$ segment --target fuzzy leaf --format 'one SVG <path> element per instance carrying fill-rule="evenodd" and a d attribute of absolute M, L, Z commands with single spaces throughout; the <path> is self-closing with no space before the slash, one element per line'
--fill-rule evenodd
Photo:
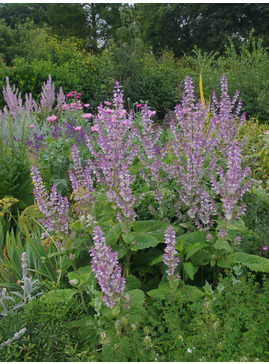
<path fill-rule="evenodd" d="M 195 243 L 190 245 L 185 249 L 186 255 L 186 260 L 187 260 L 193 255 L 203 248 L 206 247 L 210 246 L 209 245 L 208 243 L 204 243 L 198 242 L 199 243 Z"/>
<path fill-rule="evenodd" d="M 181 242 L 186 243 L 186 245 L 197 243 L 205 243 L 206 241 L 206 233 L 201 231 L 196 231 L 188 234 L 184 234 L 176 238 L 176 249 L 180 250 L 180 246 Z"/>
<path fill-rule="evenodd" d="M 149 233 L 142 233 L 132 232 L 134 233 L 123 234 L 123 238 L 126 243 L 130 244 L 130 249 L 134 251 L 156 246 L 162 241 L 161 236 L 154 236 Z"/>
<path fill-rule="evenodd" d="M 195 286 L 188 285 L 184 285 L 180 290 L 180 294 L 183 301 L 186 302 L 194 302 L 204 297 L 204 293 L 198 288 Z"/>
<path fill-rule="evenodd" d="M 232 254 L 228 256 L 227 255 L 227 260 L 231 261 L 234 263 L 239 263 L 256 272 L 260 272 L 269 273 L 269 259 L 258 256 L 245 253 L 241 252 L 236 252 Z"/>
<path fill-rule="evenodd" d="M 136 221 L 132 223 L 135 232 L 141 233 L 157 231 L 164 231 L 167 227 L 171 225 L 171 224 L 167 222 L 151 220 L 146 220 L 148 221 Z"/>
<path fill-rule="evenodd" d="M 73 296 L 76 292 L 76 290 L 72 289 L 58 289 L 50 291 L 42 296 L 42 298 L 45 302 L 50 303 L 63 304 L 71 300 Z"/>
<path fill-rule="evenodd" d="M 126 278 L 126 284 L 125 289 L 127 293 L 128 291 L 136 289 L 141 287 L 141 283 L 136 277 L 132 275 L 128 275 Z"/>
<path fill-rule="evenodd" d="M 194 278 L 195 273 L 197 272 L 199 267 L 194 267 L 192 263 L 190 262 L 187 262 L 183 263 L 183 266 L 185 271 L 188 275 L 191 280 L 195 279 Z"/>
<path fill-rule="evenodd" d="M 15 310 L 16 309 L 24 306 L 24 302 L 21 302 L 13 306 L 12 310 Z"/>
<path fill-rule="evenodd" d="M 233 250 L 228 242 L 224 240 L 220 239 L 219 239 L 215 242 L 214 247 L 217 249 L 222 249 L 228 252 L 232 252 L 232 250 Z"/>

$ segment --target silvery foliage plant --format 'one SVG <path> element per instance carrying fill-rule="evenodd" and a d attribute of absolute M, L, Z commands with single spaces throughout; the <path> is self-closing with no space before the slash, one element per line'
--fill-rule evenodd
<path fill-rule="evenodd" d="M 21 298 L 21 302 L 19 302 L 15 304 L 15 299 L 9 295 L 6 288 L 3 288 L 1 292 L 0 293 L 0 304 L 3 308 L 1 314 L 3 316 L 7 316 L 8 312 L 8 308 L 5 302 L 6 301 L 10 301 L 14 303 L 12 310 L 14 310 L 20 307 L 23 307 L 26 303 L 30 301 L 36 297 L 42 294 L 42 292 L 40 292 L 34 295 L 33 294 L 39 287 L 35 284 L 39 281 L 37 280 L 32 281 L 32 277 L 28 278 L 27 263 L 27 256 L 26 252 L 23 252 L 21 257 L 22 265 L 22 278 L 21 282 L 24 284 L 20 287 L 23 291 L 23 293 L 17 292 L 11 292 L 11 294 L 13 294 L 20 298 Z"/>
<path fill-rule="evenodd" d="M 20 307 L 22 307 L 28 302 L 32 300 L 36 297 L 42 294 L 42 291 L 34 295 L 32 294 L 39 288 L 36 284 L 38 280 L 32 281 L 32 277 L 28 278 L 27 261 L 27 256 L 26 252 L 23 252 L 21 257 L 22 267 L 22 280 L 23 284 L 21 287 L 24 293 L 16 292 L 10 292 L 13 294 L 20 298 L 21 298 L 21 302 L 17 303 L 12 307 L 12 311 Z M 6 288 L 3 288 L 0 294 L 0 303 L 3 308 L 1 314 L 3 316 L 8 316 L 8 308 L 5 303 L 5 301 L 10 301 L 15 303 L 14 297 L 9 296 Z M 15 333 L 13 337 L 4 342 L 0 344 L 0 348 L 10 345 L 13 341 L 18 339 L 23 336 L 27 329 L 23 328 Z"/>
<path fill-rule="evenodd" d="M 14 310 L 25 305 L 27 302 L 32 300 L 36 297 L 42 294 L 42 292 L 40 292 L 34 295 L 33 294 L 39 287 L 35 284 L 39 281 L 37 280 L 32 281 L 32 277 L 29 278 L 27 275 L 28 274 L 27 267 L 27 256 L 26 252 L 23 252 L 21 257 L 22 265 L 22 282 L 24 283 L 21 287 L 23 291 L 23 293 L 17 292 L 10 292 L 13 294 L 22 299 L 23 300 L 15 305 L 14 304 L 13 310 Z"/>

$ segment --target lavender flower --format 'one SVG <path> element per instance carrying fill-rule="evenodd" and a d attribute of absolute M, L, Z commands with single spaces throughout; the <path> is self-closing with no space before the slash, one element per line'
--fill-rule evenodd
<path fill-rule="evenodd" d="M 123 107 L 123 94 L 117 82 L 114 92 L 114 102 L 115 109 L 110 109 L 110 103 L 105 102 L 106 106 L 100 105 L 98 108 L 98 114 L 94 119 L 95 125 L 91 129 L 95 132 L 93 137 L 86 136 L 87 145 L 93 157 L 88 160 L 89 168 L 93 171 L 107 196 L 108 200 L 117 208 L 117 219 L 120 221 L 135 219 L 134 205 L 137 202 L 130 186 L 134 181 L 136 177 L 130 174 L 129 169 L 136 154 L 137 149 L 133 142 L 135 134 L 132 111 L 128 117 L 126 111 Z"/>
<path fill-rule="evenodd" d="M 11 87 L 9 83 L 9 79 L 10 78 L 6 77 L 6 87 L 7 88 L 3 87 L 3 93 L 4 99 L 6 102 L 8 106 L 10 115 L 15 119 L 20 113 L 24 113 L 25 111 L 22 104 L 21 93 L 18 94 L 18 89 L 15 88 L 15 85 L 13 85 L 13 89 L 11 89 Z"/>
<path fill-rule="evenodd" d="M 34 193 L 36 200 L 38 206 L 40 210 L 44 215 L 45 219 L 41 219 L 40 221 L 49 231 L 53 231 L 61 236 L 62 234 L 67 235 L 68 233 L 68 215 L 69 203 L 67 198 L 57 194 L 56 185 L 52 186 L 50 194 L 46 192 L 42 179 L 37 168 L 32 165 L 31 173 L 34 185 Z"/>
<path fill-rule="evenodd" d="M 61 110 L 62 105 L 65 103 L 65 97 L 62 87 L 60 87 L 59 92 L 57 95 L 57 101 L 56 110 Z"/>
<path fill-rule="evenodd" d="M 163 256 L 164 257 L 163 261 L 167 266 L 168 268 L 166 272 L 169 280 L 170 279 L 179 280 L 179 276 L 177 273 L 174 277 L 174 272 L 179 262 L 179 258 L 177 257 L 176 256 L 177 252 L 175 248 L 176 241 L 175 238 L 175 230 L 170 225 L 165 231 L 165 238 L 166 248 L 164 249 L 165 253 Z"/>
<path fill-rule="evenodd" d="M 225 217 L 228 221 L 235 220 L 245 213 L 245 203 L 239 207 L 237 205 L 239 201 L 243 196 L 246 191 L 251 187 L 251 181 L 249 180 L 245 181 L 246 177 L 251 173 L 249 166 L 242 170 L 241 165 L 241 159 L 240 146 L 239 148 L 238 143 L 235 139 L 231 144 L 227 152 L 228 157 L 227 164 L 227 168 L 226 173 L 221 166 L 217 167 L 216 171 L 219 176 L 218 182 L 213 174 L 212 174 L 211 178 L 212 188 L 215 193 L 220 196 L 223 202 L 222 209 Z"/>
<path fill-rule="evenodd" d="M 94 245 L 89 251 L 92 258 L 91 263 L 92 269 L 104 295 L 103 300 L 106 306 L 112 308 L 119 302 L 125 288 L 125 279 L 121 275 L 121 268 L 118 264 L 117 252 L 112 252 L 110 247 L 106 246 L 104 235 L 99 226 L 96 226 L 93 230 L 93 237 Z"/>
<path fill-rule="evenodd" d="M 79 156 L 79 152 L 78 148 L 74 145 L 71 152 L 74 164 L 74 173 L 69 169 L 69 175 L 71 182 L 73 190 L 73 196 L 75 201 L 78 201 L 79 205 L 79 209 L 83 211 L 88 208 L 93 204 L 94 198 L 92 192 L 94 191 L 92 178 L 91 177 L 91 171 L 87 165 L 83 170 Z"/>
<path fill-rule="evenodd" d="M 140 142 L 142 149 L 137 152 L 140 161 L 143 167 L 139 169 L 142 177 L 150 188 L 154 191 L 154 196 L 157 202 L 158 201 L 160 205 L 163 203 L 165 196 L 164 192 L 165 184 L 167 180 L 161 176 L 162 170 L 161 168 L 162 162 L 167 153 L 166 146 L 165 144 L 162 149 L 158 145 L 162 132 L 160 125 L 155 132 L 153 125 L 153 121 L 151 118 L 153 113 L 147 105 L 142 106 L 142 127 L 141 131 L 137 131 L 136 135 Z"/>
<path fill-rule="evenodd" d="M 181 205 L 189 208 L 188 213 L 189 217 L 195 221 L 197 228 L 204 230 L 208 230 L 213 223 L 213 217 L 217 211 L 214 201 L 204 186 L 204 181 L 209 178 L 216 163 L 215 149 L 216 141 L 213 133 L 209 131 L 205 132 L 205 125 L 208 119 L 209 111 L 209 107 L 206 103 L 205 107 L 200 100 L 196 105 L 194 104 L 195 98 L 191 79 L 186 76 L 182 104 L 175 107 L 176 123 L 172 120 L 170 124 L 171 136 L 171 150 L 174 154 L 174 159 L 172 163 L 168 164 L 163 162 L 162 166 L 167 173 L 170 179 L 175 181 L 179 187 L 177 209 Z"/>
<path fill-rule="evenodd" d="M 42 109 L 46 109 L 49 111 L 51 111 L 55 100 L 55 87 L 53 82 L 52 81 L 50 73 L 48 79 L 46 83 L 45 82 L 43 83 L 41 95 L 40 102 Z"/>

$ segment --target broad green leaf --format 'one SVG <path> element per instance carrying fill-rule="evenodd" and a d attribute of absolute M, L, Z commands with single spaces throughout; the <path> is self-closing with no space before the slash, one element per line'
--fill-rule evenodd
<path fill-rule="evenodd" d="M 246 230 L 245 224 L 243 220 L 237 220 L 232 222 L 228 225 L 228 229 L 241 231 L 242 232 Z"/>
<path fill-rule="evenodd" d="M 154 236 L 149 233 L 142 233 L 132 232 L 134 233 L 123 234 L 123 240 L 129 244 L 130 244 L 130 249 L 134 251 L 136 251 L 147 248 L 156 246 L 163 240 L 159 237 Z"/>
<path fill-rule="evenodd" d="M 222 268 L 231 268 L 232 266 L 232 262 L 231 262 L 226 259 L 221 258 L 216 261 L 214 261 L 216 265 L 217 262 L 217 266 L 221 267 Z"/>
<path fill-rule="evenodd" d="M 152 266 L 159 263 L 163 261 L 163 254 L 160 255 L 151 261 L 150 264 Z"/>
<path fill-rule="evenodd" d="M 214 246 L 216 249 L 220 249 L 224 250 L 228 252 L 232 252 L 233 250 L 228 242 L 224 240 L 220 239 L 219 239 L 215 242 Z"/>
<path fill-rule="evenodd" d="M 203 248 L 206 247 L 210 246 L 209 245 L 208 243 L 204 243 L 198 242 L 199 243 L 195 243 L 190 245 L 185 249 L 186 257 L 185 259 L 187 260 L 193 255 Z"/>
<path fill-rule="evenodd" d="M 204 297 L 204 293 L 198 288 L 195 286 L 188 285 L 184 285 L 180 291 L 181 298 L 186 302 L 190 302 L 188 301 L 194 302 Z"/>
<path fill-rule="evenodd" d="M 168 296 L 170 289 L 169 282 L 165 276 L 163 276 L 163 277 L 159 284 L 157 289 L 154 289 L 147 292 L 148 295 L 156 299 L 164 299 Z"/>
<path fill-rule="evenodd" d="M 156 299 L 161 299 L 161 300 L 166 298 L 168 294 L 169 290 L 168 288 L 167 290 L 164 288 L 157 288 L 159 289 L 154 289 L 147 292 L 147 294 L 151 297 L 155 298 Z"/>
<path fill-rule="evenodd" d="M 131 307 L 134 306 L 138 305 L 142 305 L 145 301 L 145 295 L 143 291 L 139 289 L 135 289 L 128 291 L 129 296 L 130 294 L 131 299 L 130 303 Z"/>
<path fill-rule="evenodd" d="M 191 280 L 195 279 L 194 278 L 195 273 L 198 271 L 199 267 L 195 267 L 191 262 L 186 262 L 182 264 L 184 265 L 183 266 L 184 270 L 188 275 Z"/>
<path fill-rule="evenodd" d="M 50 291 L 42 296 L 41 295 L 41 299 L 45 301 L 47 303 L 53 303 L 62 304 L 66 303 L 71 300 L 74 295 L 75 293 L 76 295 L 76 290 L 74 289 L 58 289 Z"/>
<path fill-rule="evenodd" d="M 131 290 L 137 289 L 141 287 L 141 283 L 136 277 L 132 275 L 128 275 L 126 278 L 126 283 L 125 288 L 126 292 L 127 292 Z"/>
<path fill-rule="evenodd" d="M 198 243 L 202 243 L 206 242 L 206 232 L 198 231 L 193 232 L 188 234 L 184 234 L 176 238 L 176 249 L 178 249 L 179 250 L 181 242 L 188 243 L 188 246 L 191 242 L 191 244 Z"/>
<path fill-rule="evenodd" d="M 122 228 L 121 223 L 117 223 L 116 225 L 112 226 L 109 230 L 105 235 L 106 241 L 107 244 L 111 246 L 116 244 L 119 238 L 122 233 Z"/>
<path fill-rule="evenodd" d="M 254 271 L 259 272 L 269 273 L 269 259 L 258 256 L 245 253 L 241 252 L 236 252 L 228 256 L 227 255 L 227 260 L 228 260 L 234 263 L 238 263 L 241 264 Z"/>
<path fill-rule="evenodd" d="M 142 233 L 151 232 L 161 230 L 159 231 L 164 231 L 167 227 L 171 225 L 170 223 L 161 221 L 149 220 L 147 221 L 137 221 L 133 222 L 133 227 L 135 232 Z"/>

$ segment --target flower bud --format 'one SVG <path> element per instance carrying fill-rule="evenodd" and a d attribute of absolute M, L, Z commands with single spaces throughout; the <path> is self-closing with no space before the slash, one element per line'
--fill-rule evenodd
<path fill-rule="evenodd" d="M 146 346 L 150 346 L 151 344 L 151 340 L 150 335 L 149 337 L 148 335 L 144 337 L 144 342 Z"/>
<path fill-rule="evenodd" d="M 103 340 L 105 340 L 107 336 L 105 332 L 103 332 L 100 334 L 101 340 L 105 341 Z"/>
<path fill-rule="evenodd" d="M 148 327 L 144 327 L 143 331 L 145 334 L 149 334 L 149 328 Z"/>
<path fill-rule="evenodd" d="M 78 280 L 76 279 L 73 279 L 69 280 L 69 282 L 70 285 L 74 285 L 78 284 Z"/>

